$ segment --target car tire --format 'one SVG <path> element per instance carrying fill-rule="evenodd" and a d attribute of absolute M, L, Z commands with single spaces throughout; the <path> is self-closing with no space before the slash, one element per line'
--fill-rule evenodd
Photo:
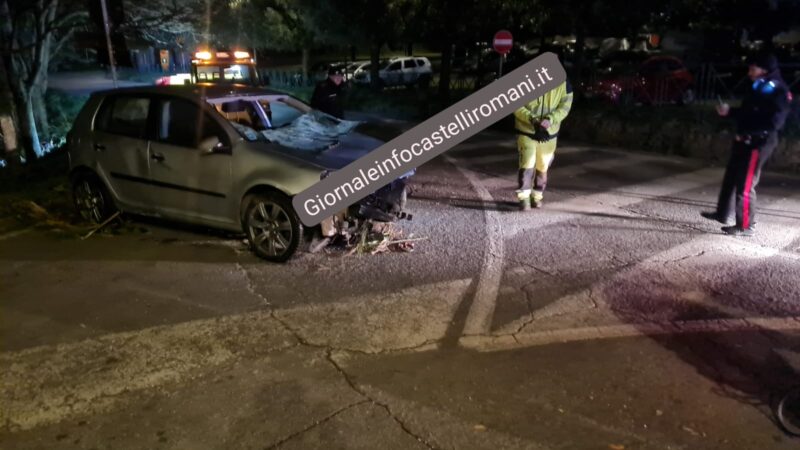
<path fill-rule="evenodd" d="M 256 255 L 268 261 L 275 262 L 284 262 L 291 258 L 297 250 L 303 237 L 303 227 L 292 206 L 291 200 L 285 195 L 275 192 L 269 192 L 247 196 L 243 202 L 245 206 L 242 221 L 242 225 L 251 249 Z"/>
<path fill-rule="evenodd" d="M 117 208 L 107 188 L 97 176 L 91 173 L 80 173 L 72 177 L 72 191 L 73 203 L 80 217 L 87 222 L 102 223 L 116 212 Z"/>

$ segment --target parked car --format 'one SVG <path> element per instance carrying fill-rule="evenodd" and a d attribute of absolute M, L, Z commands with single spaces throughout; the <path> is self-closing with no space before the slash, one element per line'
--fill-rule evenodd
<path fill-rule="evenodd" d="M 432 76 L 432 67 L 430 61 L 425 57 L 415 57 L 400 57 L 391 59 L 381 63 L 379 73 L 380 81 L 383 86 L 418 85 L 425 87 L 429 84 Z M 366 66 L 354 74 L 353 81 L 359 84 L 370 84 L 371 80 L 370 66 Z"/>
<path fill-rule="evenodd" d="M 338 61 L 340 62 L 319 62 L 313 65 L 310 70 L 312 78 L 317 81 L 322 81 L 328 77 L 329 70 L 334 69 L 339 70 L 345 72 L 347 67 L 350 63 Z"/>
<path fill-rule="evenodd" d="M 584 96 L 591 98 L 598 98 L 617 103 L 641 103 L 645 104 L 662 103 L 671 103 L 688 104 L 695 100 L 694 78 L 680 59 L 669 56 L 655 56 L 646 60 L 632 73 L 626 73 L 624 65 L 611 67 L 605 74 L 601 73 L 600 78 L 584 88 Z"/>
<path fill-rule="evenodd" d="M 169 218 L 190 223 L 245 233 L 253 251 L 264 259 L 281 263 L 291 257 L 308 235 L 292 206 L 292 197 L 317 182 L 331 171 L 339 169 L 380 146 L 384 142 L 359 132 L 360 122 L 343 121 L 311 108 L 301 101 L 282 92 L 247 86 L 188 85 L 167 87 L 153 86 L 112 90 L 93 94 L 78 116 L 68 137 L 69 166 L 75 205 L 83 218 L 99 223 L 116 211 Z M 378 190 L 362 201 L 322 222 L 318 231 L 325 236 L 348 233 L 365 220 L 390 221 L 405 217 L 406 181 L 411 172 Z"/>
<path fill-rule="evenodd" d="M 358 61 L 350 64 L 346 67 L 345 72 L 345 81 L 354 81 L 357 74 L 365 71 L 369 73 L 370 61 Z"/>

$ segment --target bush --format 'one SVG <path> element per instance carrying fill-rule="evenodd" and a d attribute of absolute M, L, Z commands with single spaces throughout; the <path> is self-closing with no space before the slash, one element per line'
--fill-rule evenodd
<path fill-rule="evenodd" d="M 641 106 L 621 107 L 602 103 L 576 102 L 561 132 L 565 138 L 597 144 L 705 159 L 714 162 L 724 162 L 727 158 L 734 129 L 733 120 L 719 117 L 716 113 L 714 105 L 694 105 L 690 107 L 674 106 L 661 106 L 655 107 Z M 770 167 L 777 170 L 796 171 L 800 168 L 800 153 L 797 149 L 800 144 L 800 122 L 790 119 L 782 133 L 777 152 L 770 161 Z"/>
<path fill-rule="evenodd" d="M 50 128 L 47 132 L 47 135 L 51 136 L 51 141 L 63 142 L 77 115 L 85 103 L 88 99 L 88 95 L 74 95 L 52 90 L 48 90 L 45 95 L 45 105 L 47 110 Z"/>

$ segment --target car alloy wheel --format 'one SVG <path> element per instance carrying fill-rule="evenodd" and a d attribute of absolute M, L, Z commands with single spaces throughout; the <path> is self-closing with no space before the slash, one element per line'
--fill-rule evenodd
<path fill-rule="evenodd" d="M 302 233 L 302 227 L 287 198 L 274 194 L 251 196 L 245 214 L 245 230 L 253 251 L 259 256 L 270 261 L 281 262 L 288 260 L 297 249 Z"/>
<path fill-rule="evenodd" d="M 98 182 L 87 176 L 83 176 L 73 181 L 73 195 L 74 203 L 79 214 L 84 220 L 96 223 L 100 223 L 110 216 L 113 206 L 107 194 L 102 185 Z"/>

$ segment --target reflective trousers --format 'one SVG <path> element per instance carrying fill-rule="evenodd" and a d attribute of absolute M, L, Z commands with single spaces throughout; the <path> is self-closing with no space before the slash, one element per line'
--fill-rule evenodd
<path fill-rule="evenodd" d="M 519 135 L 518 140 L 519 162 L 518 185 L 518 189 L 516 193 L 519 200 L 523 200 L 529 197 L 537 202 L 542 200 L 547 182 L 547 172 L 554 158 L 554 154 L 556 149 L 557 139 L 552 139 L 545 142 L 538 142 L 525 135 Z"/>

